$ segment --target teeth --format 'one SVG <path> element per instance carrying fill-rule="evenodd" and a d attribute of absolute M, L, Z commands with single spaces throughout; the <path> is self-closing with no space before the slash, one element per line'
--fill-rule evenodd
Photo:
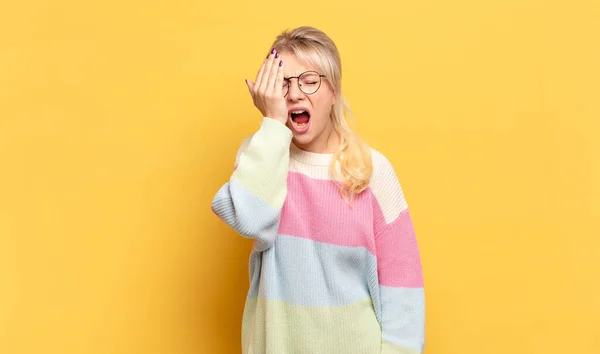
<path fill-rule="evenodd" d="M 298 111 L 293 111 L 290 113 L 295 114 L 299 114 L 307 111 L 303 110 L 296 110 Z"/>

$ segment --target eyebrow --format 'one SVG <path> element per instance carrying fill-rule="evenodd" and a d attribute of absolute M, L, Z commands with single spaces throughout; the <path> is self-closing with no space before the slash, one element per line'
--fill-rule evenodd
<path fill-rule="evenodd" d="M 284 76 L 284 80 L 289 80 L 291 78 L 297 78 L 302 74 L 308 71 L 313 71 L 315 70 L 307 69 L 303 71 L 298 74 L 295 73 L 289 76 Z"/>

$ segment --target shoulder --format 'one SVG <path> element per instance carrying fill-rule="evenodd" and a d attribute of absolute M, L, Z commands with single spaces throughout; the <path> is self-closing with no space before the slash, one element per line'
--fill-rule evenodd
<path fill-rule="evenodd" d="M 372 165 L 373 167 L 371 181 L 370 183 L 371 187 L 378 187 L 396 185 L 396 187 L 399 187 L 399 182 L 395 167 L 392 163 L 384 154 L 377 150 L 371 147 L 368 147 L 371 153 Z"/>
<path fill-rule="evenodd" d="M 369 148 L 371 155 L 373 166 L 373 174 L 380 174 L 387 170 L 395 170 L 390 160 L 381 152 L 370 146 Z"/>
<path fill-rule="evenodd" d="M 390 160 L 382 153 L 371 147 L 370 148 L 372 160 L 373 170 L 369 186 L 387 222 L 396 219 L 400 213 L 408 208 L 407 203 L 405 199 L 403 190 L 395 168 Z"/>

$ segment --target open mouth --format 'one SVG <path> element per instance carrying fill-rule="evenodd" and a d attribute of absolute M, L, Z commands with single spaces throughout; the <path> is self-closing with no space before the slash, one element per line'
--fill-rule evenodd
<path fill-rule="evenodd" d="M 307 110 L 301 109 L 297 110 L 291 111 L 291 119 L 295 128 L 297 128 L 298 131 L 302 131 L 307 129 L 308 128 L 308 124 L 310 120 L 310 114 Z"/>

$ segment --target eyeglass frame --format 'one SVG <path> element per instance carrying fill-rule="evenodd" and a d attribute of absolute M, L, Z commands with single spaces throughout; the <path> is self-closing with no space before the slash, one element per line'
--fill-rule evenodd
<path fill-rule="evenodd" d="M 302 93 L 303 92 L 306 95 L 310 95 L 314 94 L 319 90 L 322 83 L 321 77 L 325 77 L 326 78 L 327 76 L 316 71 L 312 70 L 308 70 L 308 71 L 303 72 L 297 76 L 284 77 L 284 81 L 287 82 L 287 90 L 284 96 L 282 97 L 286 97 L 289 93 L 291 85 L 291 83 L 290 79 L 297 79 L 297 83 L 298 87 Z M 301 87 L 299 82 L 299 78 L 306 73 L 314 73 L 318 75 L 320 79 L 319 81 L 319 85 L 315 91 L 311 93 L 307 93 L 303 91 Z"/>

